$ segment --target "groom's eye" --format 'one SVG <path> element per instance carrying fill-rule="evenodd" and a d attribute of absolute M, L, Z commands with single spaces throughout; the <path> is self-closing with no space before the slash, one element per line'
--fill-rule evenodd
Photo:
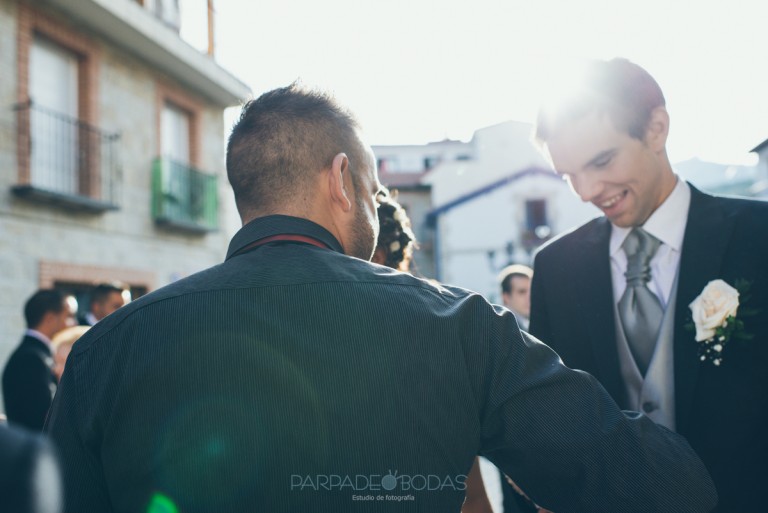
<path fill-rule="evenodd" d="M 593 167 L 600 169 L 606 167 L 611 161 L 616 152 L 610 151 L 611 152 L 606 152 L 599 155 L 594 159 L 593 159 L 591 163 Z"/>
<path fill-rule="evenodd" d="M 606 166 L 610 163 L 611 159 L 612 158 L 608 158 L 604 159 L 600 159 L 602 160 L 596 162 L 595 165 L 595 167 L 600 168 L 602 168 Z"/>

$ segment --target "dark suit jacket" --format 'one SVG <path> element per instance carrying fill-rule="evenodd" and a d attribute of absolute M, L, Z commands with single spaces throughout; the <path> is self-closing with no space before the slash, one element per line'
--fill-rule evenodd
<path fill-rule="evenodd" d="M 86 315 L 82 314 L 84 315 L 78 315 L 77 319 L 78 325 L 83 326 L 91 326 L 93 325 L 86 316 Z"/>
<path fill-rule="evenodd" d="M 549 348 L 520 332 L 511 313 L 466 290 L 438 287 L 409 275 L 344 255 L 341 245 L 328 231 L 308 220 L 273 215 L 247 223 L 233 239 L 226 262 L 131 302 L 93 327 L 73 347 L 46 428 L 60 451 L 67 494 L 67 511 L 132 512 L 164 507 L 170 499 L 181 511 L 225 513 L 229 511 L 299 512 L 404 511 L 459 512 L 464 498 L 464 479 L 479 452 L 512 476 L 531 497 L 554 510 L 577 512 L 700 512 L 715 504 L 714 492 L 704 468 L 681 437 L 656 426 L 647 418 L 624 417 L 592 376 L 565 368 Z M 328 248 L 293 242 L 271 243 L 240 254 L 254 242 L 283 233 L 313 237 Z"/>
<path fill-rule="evenodd" d="M 62 488 L 56 459 L 49 443 L 41 436 L 0 424 L 0 511 L 18 513 L 59 513 L 62 509 Z"/>
<path fill-rule="evenodd" d="M 765 488 L 768 478 L 768 203 L 710 196 L 692 188 L 691 202 L 681 255 L 675 319 L 674 360 L 676 412 L 676 426 L 703 459 L 716 484 L 720 498 L 719 511 L 755 511 L 766 507 Z M 626 407 L 617 351 L 609 254 L 610 223 L 603 217 L 592 221 L 546 245 L 536 256 L 532 295 L 532 310 L 530 332 L 553 347 L 568 366 L 584 370 L 596 376 L 620 405 Z M 709 281 L 720 278 L 732 285 L 741 278 L 751 282 L 751 298 L 740 307 L 760 309 L 756 316 L 743 318 L 746 331 L 754 335 L 751 341 L 734 340 L 724 349 L 722 366 L 698 360 L 694 333 L 684 327 L 691 319 L 689 305 Z"/>
<path fill-rule="evenodd" d="M 41 432 L 56 389 L 56 379 L 51 367 L 53 362 L 51 350 L 48 345 L 34 337 L 24 336 L 20 344 L 10 357 L 5 367 L 2 378 L 3 396 L 8 421 L 17 424 L 33 431 Z"/>

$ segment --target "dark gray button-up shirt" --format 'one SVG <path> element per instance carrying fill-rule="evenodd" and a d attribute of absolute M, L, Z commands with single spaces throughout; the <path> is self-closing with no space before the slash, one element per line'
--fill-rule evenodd
<path fill-rule="evenodd" d="M 134 301 L 96 325 L 73 348 L 47 428 L 61 452 L 69 512 L 147 511 L 220 512 L 400 511 L 459 512 L 464 496 L 466 476 L 478 452 L 497 464 L 540 504 L 557 512 L 706 511 L 715 503 L 714 490 L 703 466 L 683 439 L 641 416 L 626 417 L 590 375 L 565 368 L 552 350 L 519 330 L 512 314 L 470 291 L 440 286 L 344 255 L 333 235 L 311 221 L 272 215 L 249 223 L 232 239 L 227 261 Z M 298 234 L 319 240 L 325 248 L 299 242 L 273 242 L 252 249 L 254 241 L 279 234 Z"/>

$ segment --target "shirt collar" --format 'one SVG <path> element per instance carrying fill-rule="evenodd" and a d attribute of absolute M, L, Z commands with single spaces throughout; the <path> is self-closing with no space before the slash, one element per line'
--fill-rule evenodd
<path fill-rule="evenodd" d="M 681 251 L 687 220 L 688 212 L 690 205 L 691 193 L 689 185 L 683 180 L 678 178 L 673 190 L 663 203 L 653 212 L 643 226 L 646 231 L 677 252 Z M 612 224 L 610 244 L 610 255 L 612 256 L 620 250 L 625 239 L 632 229 L 628 227 L 619 227 Z"/>
<path fill-rule="evenodd" d="M 327 230 L 321 226 L 307 219 L 300 218 L 283 215 L 272 215 L 254 219 L 242 227 L 235 235 L 230 242 L 226 259 L 230 258 L 236 253 L 251 244 L 264 238 L 282 234 L 307 236 L 314 238 L 327 245 L 331 250 L 344 254 L 343 248 L 337 239 Z"/>
<path fill-rule="evenodd" d="M 26 336 L 29 336 L 39 340 L 45 344 L 50 347 L 52 344 L 51 340 L 47 336 L 40 332 L 36 330 L 32 329 L 27 329 L 25 333 Z"/>

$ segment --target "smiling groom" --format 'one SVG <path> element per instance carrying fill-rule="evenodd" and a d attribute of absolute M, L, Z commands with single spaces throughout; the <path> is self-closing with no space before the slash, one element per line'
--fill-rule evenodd
<path fill-rule="evenodd" d="M 675 176 L 665 149 L 670 122 L 662 90 L 646 70 L 624 59 L 589 62 L 573 90 L 540 109 L 535 136 L 557 171 L 583 201 L 592 203 L 605 214 L 544 246 L 535 258 L 530 332 L 553 347 L 569 367 L 585 370 L 597 377 L 622 408 L 641 411 L 659 423 L 685 436 L 706 464 L 721 497 L 717 512 L 752 511 L 764 507 L 764 483 L 768 482 L 768 230 L 768 202 L 710 196 Z M 717 340 L 697 341 L 689 306 L 713 280 L 751 285 L 732 321 L 746 337 L 740 339 L 721 322 Z M 746 317 L 748 310 L 759 314 Z"/>

